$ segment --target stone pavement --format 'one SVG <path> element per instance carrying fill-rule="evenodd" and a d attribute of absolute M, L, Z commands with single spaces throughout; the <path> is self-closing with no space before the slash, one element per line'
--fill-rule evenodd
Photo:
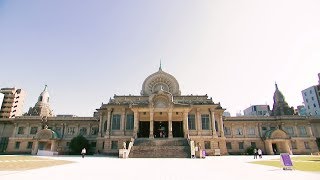
<path fill-rule="evenodd" d="M 122 159 L 100 156 L 101 157 L 86 156 L 84 159 L 79 156 L 57 156 L 49 158 L 74 161 L 75 163 L 23 171 L 0 171 L 0 180 L 16 180 L 14 179 L 25 180 L 34 179 L 57 180 L 73 179 L 80 180 L 84 179 L 89 180 L 99 179 L 120 180 L 178 180 L 231 179 L 261 180 L 280 179 L 300 180 L 304 179 L 311 180 L 320 180 L 320 172 L 305 172 L 296 170 L 290 171 L 285 171 L 280 168 L 253 164 L 247 162 L 255 161 L 252 156 L 232 156 L 208 157 L 205 159 L 144 159 Z M 263 159 L 272 159 L 279 158 L 278 156 L 264 156 Z"/>

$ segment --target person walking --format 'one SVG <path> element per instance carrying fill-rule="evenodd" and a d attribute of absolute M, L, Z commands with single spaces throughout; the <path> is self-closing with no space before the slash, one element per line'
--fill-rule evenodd
<path fill-rule="evenodd" d="M 257 153 L 258 155 L 257 150 L 255 147 L 253 151 L 254 155 L 254 159 L 257 159 Z"/>
<path fill-rule="evenodd" d="M 86 153 L 86 149 L 84 147 L 81 152 L 82 157 L 83 159 Z"/>
<path fill-rule="evenodd" d="M 262 151 L 259 147 L 258 152 L 258 153 L 260 160 L 262 157 Z"/>

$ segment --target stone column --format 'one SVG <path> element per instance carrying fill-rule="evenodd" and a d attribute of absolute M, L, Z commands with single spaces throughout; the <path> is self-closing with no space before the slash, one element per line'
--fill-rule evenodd
<path fill-rule="evenodd" d="M 30 132 L 31 127 L 30 129 L 30 123 L 27 123 L 25 134 L 28 136 L 29 136 Z"/>
<path fill-rule="evenodd" d="M 246 123 L 244 123 L 243 126 L 243 136 L 246 137 L 247 137 Z"/>
<path fill-rule="evenodd" d="M 125 113 L 125 108 L 122 108 L 121 117 L 120 131 L 122 131 L 122 134 L 125 135 L 125 118 L 126 120 Z"/>
<path fill-rule="evenodd" d="M 212 124 L 211 122 L 212 128 L 212 135 L 213 137 L 217 137 L 216 131 L 215 120 L 214 109 L 212 108 L 210 109 L 211 113 L 211 120 Z"/>
<path fill-rule="evenodd" d="M 149 138 L 154 138 L 154 134 L 153 132 L 154 126 L 153 128 L 154 125 L 154 121 L 153 123 L 154 119 L 153 121 L 154 115 L 154 114 L 153 110 L 150 110 L 150 131 Z"/>
<path fill-rule="evenodd" d="M 230 133 L 231 137 L 234 138 L 234 132 L 233 128 L 234 124 L 232 123 L 231 122 Z"/>
<path fill-rule="evenodd" d="M 219 124 L 220 133 L 221 137 L 224 137 L 223 124 L 222 114 L 219 114 L 219 117 L 218 115 L 220 123 Z"/>
<path fill-rule="evenodd" d="M 312 130 L 311 125 L 309 122 L 307 126 L 307 131 L 309 132 L 307 132 L 311 138 L 312 137 L 314 136 Z"/>
<path fill-rule="evenodd" d="M 103 116 L 104 112 L 103 114 L 100 110 L 99 113 L 99 131 L 100 137 L 102 137 L 103 125 L 104 124 L 103 121 Z"/>
<path fill-rule="evenodd" d="M 285 153 L 289 153 L 290 155 L 290 149 L 289 140 L 284 140 L 286 141 L 282 144 L 286 147 L 284 147 Z"/>
<path fill-rule="evenodd" d="M 137 138 L 137 134 L 139 129 L 139 114 L 138 110 L 134 110 L 134 130 L 133 134 L 134 138 Z"/>
<path fill-rule="evenodd" d="M 51 146 L 50 150 L 52 151 L 56 151 L 56 145 L 55 140 L 51 140 Z"/>
<path fill-rule="evenodd" d="M 110 136 L 110 131 L 111 127 L 110 129 L 111 123 L 111 114 L 112 110 L 113 109 L 109 108 L 106 110 L 108 111 L 107 116 L 107 122 L 106 135 L 109 136 Z"/>
<path fill-rule="evenodd" d="M 168 138 L 173 138 L 172 131 L 172 110 L 171 108 L 168 112 Z"/>
<path fill-rule="evenodd" d="M 217 118 L 217 120 L 218 130 L 216 130 L 217 132 L 217 136 L 221 136 L 221 131 L 222 131 L 224 130 L 221 130 L 221 126 L 220 123 L 221 125 L 220 118 L 220 117 L 218 113 L 215 113 L 215 118 Z"/>
<path fill-rule="evenodd" d="M 38 151 L 38 149 L 39 143 L 37 139 L 35 142 L 35 145 L 32 151 L 32 155 L 36 155 Z"/>
<path fill-rule="evenodd" d="M 184 136 L 186 138 L 188 138 L 189 131 L 188 124 L 188 111 L 185 110 L 183 113 L 183 122 Z"/>
<path fill-rule="evenodd" d="M 14 125 L 13 136 L 15 137 L 17 133 L 18 124 L 16 123 L 14 123 Z"/>
<path fill-rule="evenodd" d="M 201 135 L 201 128 L 202 130 L 201 125 L 201 121 L 200 108 L 197 108 L 196 111 L 196 124 L 197 128 L 196 126 L 197 130 L 197 135 Z"/>
<path fill-rule="evenodd" d="M 298 124 L 296 122 L 293 130 L 294 132 L 292 133 L 294 134 L 289 136 L 294 137 L 298 137 L 299 135 L 298 131 L 299 132 L 298 130 L 298 126 L 297 128 Z"/>
<path fill-rule="evenodd" d="M 269 140 L 265 140 L 265 143 L 266 153 L 270 155 L 274 155 L 273 149 L 272 148 L 272 144 Z"/>

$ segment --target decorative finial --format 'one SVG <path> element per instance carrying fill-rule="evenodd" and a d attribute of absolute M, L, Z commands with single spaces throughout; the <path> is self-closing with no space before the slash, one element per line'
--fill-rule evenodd
<path fill-rule="evenodd" d="M 162 67 L 161 60 L 160 58 L 160 64 L 159 71 L 162 71 Z"/>
<path fill-rule="evenodd" d="M 276 91 L 278 88 L 278 86 L 276 82 L 275 83 Z"/>
<path fill-rule="evenodd" d="M 45 85 L 44 91 L 47 91 L 47 85 Z"/>

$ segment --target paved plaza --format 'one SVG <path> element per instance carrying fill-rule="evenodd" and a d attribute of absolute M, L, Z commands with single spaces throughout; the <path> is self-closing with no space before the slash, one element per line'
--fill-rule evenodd
<path fill-rule="evenodd" d="M 114 157 L 94 156 L 86 156 L 84 159 L 79 156 L 57 156 L 53 157 L 46 157 L 51 159 L 73 161 L 73 163 L 22 171 L 0 171 L 0 180 L 13 180 L 18 179 L 22 180 L 37 179 L 43 178 L 47 180 L 68 179 L 83 179 L 90 180 L 104 178 L 102 179 L 117 180 L 115 179 L 124 180 L 170 180 L 221 179 L 244 179 L 248 180 L 281 179 L 300 180 L 304 179 L 313 180 L 320 180 L 320 172 L 305 172 L 296 170 L 286 171 L 276 167 L 266 166 L 253 164 L 247 162 L 255 161 L 252 156 L 232 156 L 208 157 L 204 159 L 119 159 Z M 280 158 L 279 156 L 264 156 L 263 160 Z"/>

